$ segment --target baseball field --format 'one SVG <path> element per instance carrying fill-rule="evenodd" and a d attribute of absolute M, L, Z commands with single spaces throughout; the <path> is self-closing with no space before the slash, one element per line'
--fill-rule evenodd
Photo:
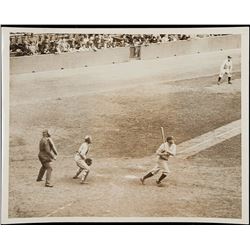
<path fill-rule="evenodd" d="M 171 173 L 159 188 L 155 183 L 156 177 L 149 179 L 143 187 L 138 179 L 155 165 L 154 152 L 161 143 L 161 135 L 160 126 L 164 127 L 166 134 L 175 136 L 178 151 L 178 144 L 202 135 L 241 118 L 241 55 L 239 49 L 232 50 L 182 56 L 156 60 L 134 61 L 118 64 L 24 74 L 11 74 L 10 79 L 10 143 L 9 196 L 9 218 L 45 217 L 45 221 L 50 217 L 178 217 L 241 218 L 241 135 L 234 136 L 185 159 L 173 159 L 169 164 Z M 41 131 L 45 128 L 49 128 L 59 153 L 57 160 L 53 164 L 53 188 L 45 188 L 43 183 L 35 181 L 40 165 L 37 156 Z M 71 179 L 77 170 L 73 157 L 87 133 L 92 136 L 93 142 L 89 155 L 93 160 L 87 184 L 80 185 L 78 180 Z M 232 55 L 234 65 L 232 85 L 228 85 L 225 78 L 223 84 L 217 85 L 217 78 L 220 65 L 227 55 Z"/>

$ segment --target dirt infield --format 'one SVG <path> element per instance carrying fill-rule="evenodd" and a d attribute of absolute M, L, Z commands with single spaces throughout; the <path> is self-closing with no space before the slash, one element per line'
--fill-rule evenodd
<path fill-rule="evenodd" d="M 241 118 L 240 65 L 236 64 L 232 85 L 224 84 L 216 86 L 216 74 L 207 74 L 223 56 L 214 54 L 209 57 L 207 68 L 202 77 L 201 68 L 197 69 L 201 76 L 195 77 L 186 64 L 180 64 L 176 71 L 184 71 L 184 80 L 174 80 L 167 78 L 161 60 L 155 65 L 159 65 L 158 73 L 152 72 L 150 78 L 152 80 L 143 85 L 144 80 L 137 75 L 127 76 L 132 82 L 124 87 L 125 81 L 119 77 L 119 73 L 106 76 L 107 66 L 99 70 L 100 74 L 89 73 L 87 79 L 81 79 L 81 74 L 71 71 L 65 73 L 53 72 L 49 76 L 40 74 L 36 76 L 32 74 L 13 76 L 11 82 L 10 138 L 10 186 L 9 217 L 76 216 L 181 216 L 235 218 L 241 217 L 240 167 L 240 140 L 239 136 L 217 145 L 187 160 L 177 160 L 174 164 L 174 170 L 163 188 L 155 187 L 154 180 L 150 180 L 146 186 L 139 186 L 138 177 L 153 166 L 154 160 L 151 156 L 161 142 L 160 126 L 164 127 L 168 134 L 174 135 L 178 144 Z M 53 174 L 55 185 L 54 189 L 44 189 L 43 184 L 34 182 L 40 165 L 37 159 L 37 152 L 41 131 L 45 127 L 50 128 L 59 152 Z M 71 180 L 76 169 L 72 158 L 86 134 L 92 134 L 93 142 L 90 154 L 94 161 L 88 184 L 79 186 L 79 180 Z M 100 91 L 95 91 L 98 85 L 102 76 L 104 85 Z M 117 65 L 115 69 L 126 71 L 128 66 Z M 23 83 L 23 88 L 17 90 L 17 85 Z M 229 147 L 235 153 L 228 156 Z M 85 85 L 76 83 L 87 80 Z M 218 184 L 223 182 L 223 187 Z M 240 56 L 234 52 L 236 57 Z"/>

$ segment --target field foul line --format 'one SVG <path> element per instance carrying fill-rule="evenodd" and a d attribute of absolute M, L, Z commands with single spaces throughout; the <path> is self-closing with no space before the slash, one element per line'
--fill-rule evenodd
<path fill-rule="evenodd" d="M 241 123 L 240 125 L 241 120 L 238 120 L 213 130 L 209 132 L 197 137 L 185 142 L 181 143 L 179 146 L 181 147 L 187 144 L 190 144 L 190 146 L 179 152 L 177 153 L 179 154 L 178 158 L 186 158 L 206 149 L 220 143 L 237 135 L 241 133 Z M 221 130 L 224 132 L 216 134 L 217 130 Z M 234 128 L 230 128 L 233 124 Z M 222 137 L 226 135 L 228 135 L 226 137 Z M 202 147 L 199 147 L 203 145 L 206 145 Z M 235 132 L 233 131 L 238 130 Z M 200 140 L 201 142 L 198 141 Z M 187 152 L 186 154 L 184 153 Z"/>
<path fill-rule="evenodd" d="M 205 144 L 214 139 L 214 137 L 216 137 L 217 138 L 229 133 L 230 133 L 235 130 L 240 128 L 237 128 L 239 127 L 235 128 L 221 134 L 220 134 L 213 137 L 212 136 L 208 139 L 200 143 L 194 145 L 188 148 L 187 148 L 184 150 L 180 152 L 179 153 L 181 154 L 189 150 L 197 147 L 201 145 Z M 218 143 L 215 144 L 217 144 L 221 142 L 220 140 Z M 211 146 L 207 145 L 209 146 L 205 148 L 207 148 Z M 228 139 L 227 137 L 225 140 Z"/>
<path fill-rule="evenodd" d="M 63 206 L 58 208 L 50 213 L 44 216 L 45 217 L 49 217 L 61 210 L 66 209 L 64 208 L 69 207 L 75 202 L 71 202 Z"/>

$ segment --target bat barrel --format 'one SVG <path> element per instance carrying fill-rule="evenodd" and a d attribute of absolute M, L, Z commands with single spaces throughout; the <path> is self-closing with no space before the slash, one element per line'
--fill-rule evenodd
<path fill-rule="evenodd" d="M 161 131 L 163 143 L 165 143 L 165 135 L 163 127 L 161 127 Z"/>

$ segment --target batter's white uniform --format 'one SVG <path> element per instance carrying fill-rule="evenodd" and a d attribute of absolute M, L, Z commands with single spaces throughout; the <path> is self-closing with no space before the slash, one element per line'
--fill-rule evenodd
<path fill-rule="evenodd" d="M 228 61 L 228 59 L 226 60 L 222 63 L 220 70 L 220 74 L 218 75 L 222 78 L 226 73 L 228 77 L 232 77 L 232 69 L 233 65 L 232 64 L 232 60 Z"/>
<path fill-rule="evenodd" d="M 162 174 L 166 174 L 166 175 L 171 172 L 170 171 L 168 165 L 168 160 L 164 160 L 159 155 L 157 158 L 157 164 L 151 171 L 151 173 L 155 175 L 156 174 L 160 171 L 162 171 Z M 176 146 L 175 144 L 171 144 L 171 145 L 167 142 L 162 144 L 161 145 L 156 152 L 156 154 L 163 152 L 163 150 L 170 153 L 174 156 L 176 155 Z"/>
<path fill-rule="evenodd" d="M 76 154 L 75 155 L 74 159 L 78 167 L 82 169 L 85 172 L 89 172 L 89 166 L 86 164 L 85 159 L 88 157 L 86 157 L 90 147 L 88 143 L 84 142 L 80 147 Z"/>

